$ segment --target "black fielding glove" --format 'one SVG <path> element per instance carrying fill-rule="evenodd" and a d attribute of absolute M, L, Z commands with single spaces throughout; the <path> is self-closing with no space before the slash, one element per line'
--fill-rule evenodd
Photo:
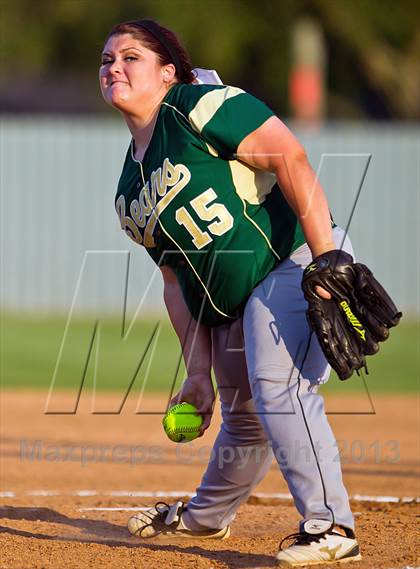
<path fill-rule="evenodd" d="M 379 349 L 378 343 L 388 338 L 390 328 L 398 324 L 402 315 L 397 309 L 391 298 L 365 265 L 358 263 L 354 263 L 351 255 L 341 250 L 331 250 L 316 257 L 305 269 L 302 281 L 302 288 L 308 304 L 307 316 L 311 328 L 316 334 L 322 349 L 330 365 L 337 373 L 341 380 L 347 379 L 356 371 L 366 366 L 365 356 L 375 354 Z M 331 299 L 327 300 L 320 297 L 314 289 L 318 284 L 331 294 Z"/>

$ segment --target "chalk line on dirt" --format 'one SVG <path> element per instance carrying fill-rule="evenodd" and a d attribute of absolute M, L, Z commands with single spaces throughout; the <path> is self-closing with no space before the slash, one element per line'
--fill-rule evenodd
<path fill-rule="evenodd" d="M 162 498 L 163 497 L 172 498 L 193 497 L 194 493 L 186 491 L 140 491 L 118 490 L 109 491 L 105 490 L 100 491 L 94 490 L 85 490 L 63 491 L 55 490 L 39 489 L 37 490 L 29 490 L 21 492 L 9 491 L 0 492 L 0 498 L 16 498 L 21 496 L 44 497 L 59 497 L 66 496 L 89 497 L 107 496 L 112 497 Z M 408 496 L 403 497 L 382 495 L 367 495 L 355 494 L 350 496 L 351 500 L 359 502 L 400 503 L 420 503 L 420 497 Z M 253 493 L 250 498 L 269 499 L 292 500 L 291 494 L 287 493 L 262 493 Z"/>

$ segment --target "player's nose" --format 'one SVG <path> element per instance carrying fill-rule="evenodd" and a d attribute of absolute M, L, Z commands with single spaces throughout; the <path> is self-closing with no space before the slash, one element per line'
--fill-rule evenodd
<path fill-rule="evenodd" d="M 115 59 L 113 63 L 109 66 L 108 71 L 108 75 L 110 78 L 115 77 L 119 77 L 123 74 L 121 63 L 118 59 Z"/>

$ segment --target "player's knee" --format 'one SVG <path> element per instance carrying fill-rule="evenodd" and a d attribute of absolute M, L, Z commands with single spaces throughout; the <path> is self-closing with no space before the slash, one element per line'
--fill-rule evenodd
<path fill-rule="evenodd" d="M 255 413 L 236 413 L 229 410 L 222 411 L 223 421 L 222 428 L 231 438 L 236 440 L 240 444 L 253 445 L 264 444 L 267 440 L 265 432 L 258 417 Z"/>

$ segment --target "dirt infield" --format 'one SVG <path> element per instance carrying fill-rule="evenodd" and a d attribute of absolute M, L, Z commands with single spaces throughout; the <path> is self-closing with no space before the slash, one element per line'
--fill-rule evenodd
<path fill-rule="evenodd" d="M 114 415 L 92 414 L 92 400 L 83 394 L 76 414 L 44 414 L 46 392 L 4 391 L 1 400 L 2 445 L 1 449 L 0 568 L 109 568 L 113 567 L 160 568 L 261 568 L 274 566 L 273 558 L 281 538 L 296 530 L 298 515 L 287 495 L 288 491 L 275 463 L 256 491 L 266 497 L 252 497 L 240 511 L 232 527 L 232 538 L 222 542 L 157 539 L 141 542 L 129 536 L 125 524 L 130 513 L 121 509 L 155 503 L 155 499 L 146 492 L 191 493 L 200 481 L 219 423 L 217 413 L 206 436 L 187 445 L 175 445 L 165 438 L 161 426 L 161 418 L 167 401 L 160 395 L 146 395 L 141 401 L 140 410 L 151 414 L 135 415 L 138 400 L 130 396 L 122 412 Z M 385 569 L 420 566 L 418 533 L 419 505 L 410 499 L 419 495 L 418 475 L 419 415 L 415 397 L 375 396 L 373 400 L 375 414 L 367 397 L 347 395 L 345 399 L 332 396 L 327 397 L 327 409 L 341 450 L 346 484 L 351 496 L 364 560 L 345 567 Z M 104 394 L 96 397 L 95 409 L 105 411 L 117 409 L 122 395 Z M 54 397 L 54 409 L 70 411 L 75 395 L 63 393 Z M 134 497 L 133 491 L 144 495 Z"/>

